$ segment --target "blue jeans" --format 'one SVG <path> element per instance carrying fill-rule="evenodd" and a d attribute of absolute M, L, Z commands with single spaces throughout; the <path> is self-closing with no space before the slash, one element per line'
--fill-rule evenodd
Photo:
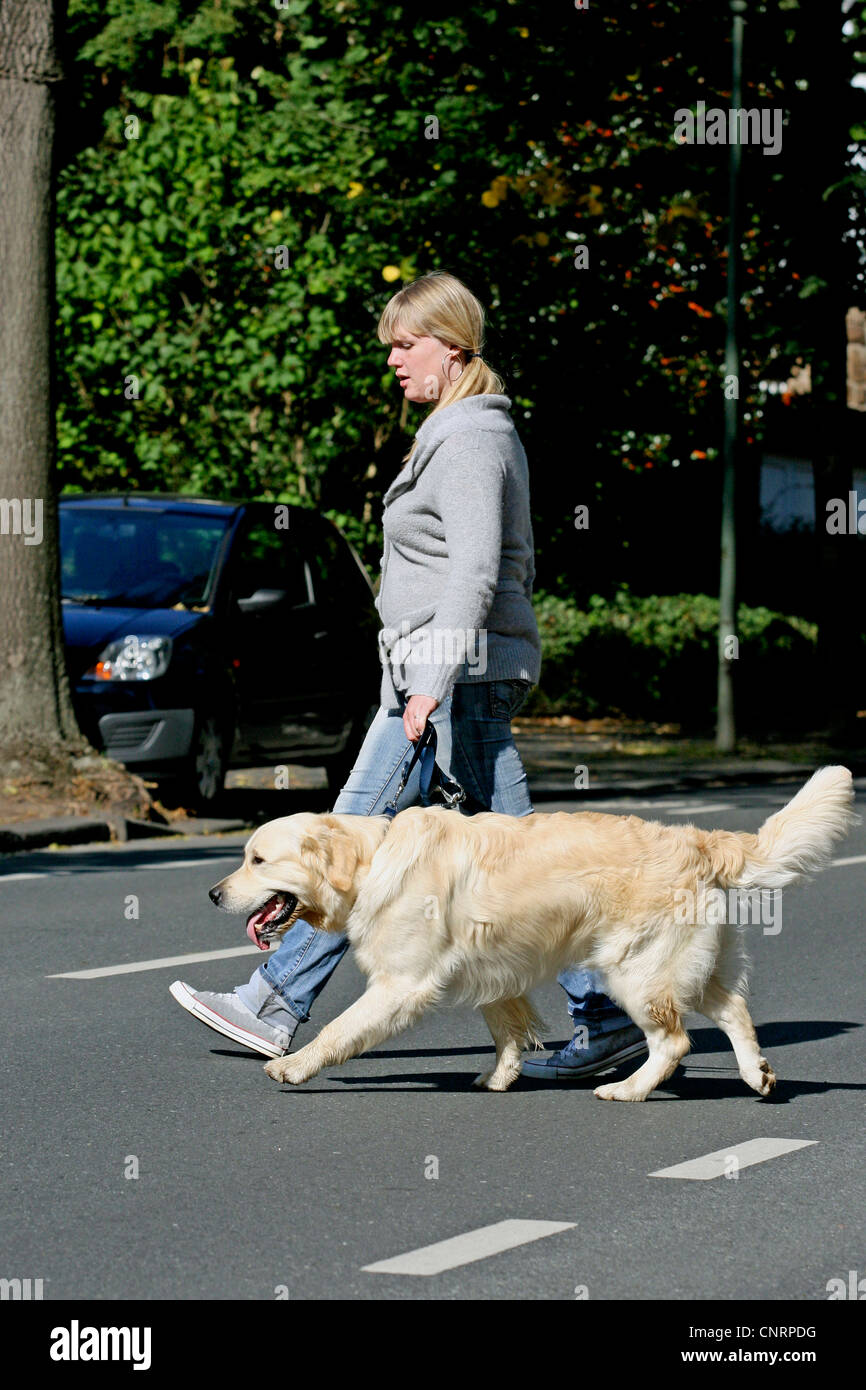
<path fill-rule="evenodd" d="M 501 814 L 524 816 L 533 813 L 526 775 L 509 725 L 532 689 L 528 681 L 514 680 L 458 683 L 430 717 L 437 736 L 437 762 L 444 772 L 457 780 L 479 803 Z M 247 1007 L 273 1025 L 294 1028 L 298 1021 L 307 1021 L 312 1005 L 350 945 L 346 935 L 320 931 L 300 918 L 285 934 L 279 946 L 235 993 Z M 378 709 L 353 768 L 332 810 L 337 814 L 380 815 L 395 793 L 413 748 L 404 731 L 401 708 Z M 622 1013 L 603 993 L 600 978 L 588 971 L 564 971 L 559 979 L 569 996 L 571 1018 L 590 1022 Z M 398 812 L 420 801 L 420 771 L 417 763 L 397 804 Z"/>

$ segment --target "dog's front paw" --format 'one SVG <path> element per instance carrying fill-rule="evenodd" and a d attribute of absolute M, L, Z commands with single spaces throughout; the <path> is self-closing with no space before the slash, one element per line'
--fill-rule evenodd
<path fill-rule="evenodd" d="M 645 1099 L 645 1093 L 635 1091 L 629 1088 L 627 1080 L 622 1082 L 605 1084 L 595 1088 L 594 1095 L 604 1100 L 625 1101 L 641 1101 Z"/>
<path fill-rule="evenodd" d="M 743 1075 L 743 1079 L 761 1096 L 768 1096 L 775 1087 L 777 1078 L 769 1062 L 764 1058 L 760 1058 L 758 1066 Z"/>
<path fill-rule="evenodd" d="M 293 1064 L 293 1058 L 289 1056 L 270 1060 L 263 1068 L 266 1074 L 277 1082 L 291 1084 L 298 1084 L 303 1078 L 299 1075 Z"/>
<path fill-rule="evenodd" d="M 496 1092 L 503 1092 L 509 1089 L 513 1082 L 521 1072 L 519 1066 L 504 1072 L 494 1070 L 483 1073 L 476 1077 L 472 1083 L 473 1087 Z"/>
<path fill-rule="evenodd" d="M 500 1077 L 497 1077 L 495 1071 L 488 1071 L 477 1076 L 472 1083 L 473 1087 L 493 1091 L 501 1091 L 506 1089 L 511 1082 L 505 1081 Z"/>

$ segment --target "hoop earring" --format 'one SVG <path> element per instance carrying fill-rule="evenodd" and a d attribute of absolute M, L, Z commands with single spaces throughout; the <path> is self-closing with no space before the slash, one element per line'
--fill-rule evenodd
<path fill-rule="evenodd" d="M 457 383 L 452 381 L 449 373 L 445 369 L 445 362 L 447 354 L 445 354 L 440 362 L 442 373 L 449 385 Z M 461 371 L 456 380 L 459 382 L 465 370 L 465 364 L 461 364 Z"/>

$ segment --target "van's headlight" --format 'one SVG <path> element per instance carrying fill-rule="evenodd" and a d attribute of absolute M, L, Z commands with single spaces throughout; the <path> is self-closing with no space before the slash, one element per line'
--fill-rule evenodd
<path fill-rule="evenodd" d="M 102 680 L 119 681 L 153 680 L 165 674 L 171 658 L 172 640 L 165 636 L 143 636 L 132 634 L 111 642 L 102 652 L 95 665 L 85 673 L 89 677 Z"/>

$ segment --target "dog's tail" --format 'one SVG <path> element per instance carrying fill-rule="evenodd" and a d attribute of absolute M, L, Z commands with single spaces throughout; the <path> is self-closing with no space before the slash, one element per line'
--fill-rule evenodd
<path fill-rule="evenodd" d="M 756 835 L 734 835 L 719 831 L 707 837 L 706 849 L 710 854 L 714 876 L 724 885 L 742 889 L 781 889 L 827 866 L 834 846 L 859 819 L 853 811 L 854 792 L 851 773 L 845 766 L 828 766 L 818 770 L 788 804 L 765 822 Z"/>

